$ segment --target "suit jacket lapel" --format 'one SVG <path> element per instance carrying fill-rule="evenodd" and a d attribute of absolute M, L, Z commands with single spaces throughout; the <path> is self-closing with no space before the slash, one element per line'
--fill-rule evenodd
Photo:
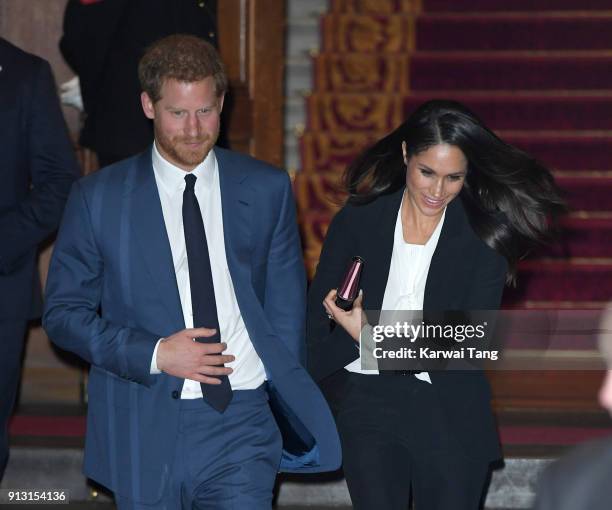
<path fill-rule="evenodd" d="M 383 197 L 384 203 L 377 218 L 374 218 L 373 230 L 374 234 L 371 241 L 369 255 L 365 262 L 366 272 L 368 265 L 368 257 L 373 268 L 379 268 L 374 272 L 377 274 L 371 274 L 371 279 L 368 284 L 369 296 L 364 296 L 365 309 L 381 310 L 388 277 L 393 249 L 395 225 L 398 212 L 405 188 L 401 189 L 389 195 Z"/>
<path fill-rule="evenodd" d="M 462 289 L 460 284 L 456 282 L 458 274 L 457 267 L 463 261 L 456 259 L 463 253 L 467 253 L 464 246 L 469 242 L 468 227 L 468 220 L 461 202 L 461 198 L 457 196 L 448 206 L 437 246 L 432 258 L 426 282 L 423 310 L 446 310 L 452 308 L 452 303 L 457 302 L 456 298 L 461 296 L 465 289 Z"/>
<path fill-rule="evenodd" d="M 244 286 L 238 285 L 238 281 L 249 282 L 251 275 L 252 231 L 253 217 L 253 206 L 255 202 L 255 192 L 247 183 L 248 174 L 245 168 L 237 166 L 232 160 L 232 153 L 215 147 L 215 153 L 218 163 L 222 208 L 225 248 L 228 265 L 237 296 L 240 302 L 240 293 Z"/>
<path fill-rule="evenodd" d="M 459 285 L 454 285 L 457 273 L 456 268 L 459 261 L 454 258 L 463 252 L 464 244 L 469 240 L 465 230 L 469 228 L 467 218 L 461 202 L 462 198 L 458 197 L 448 205 L 444 222 L 438 243 L 431 262 L 426 284 L 423 308 L 427 310 L 440 310 L 448 308 L 450 303 L 455 302 L 455 297 L 463 292 Z M 404 187 L 397 191 L 382 198 L 384 202 L 378 217 L 374 219 L 373 230 L 374 234 L 366 263 L 367 268 L 369 259 L 372 263 L 371 266 L 377 268 L 368 281 L 369 296 L 365 296 L 365 309 L 376 310 L 381 310 L 389 272 L 394 240 L 394 233 L 398 211 L 402 200 Z"/>
<path fill-rule="evenodd" d="M 140 254 L 144 260 L 146 267 L 169 314 L 175 331 L 185 328 L 170 245 L 166 230 L 161 204 L 152 166 L 151 155 L 151 150 L 146 150 L 136 160 L 130 184 L 126 188 L 126 193 L 130 193 L 133 201 L 131 226 L 133 234 L 140 246 Z"/>

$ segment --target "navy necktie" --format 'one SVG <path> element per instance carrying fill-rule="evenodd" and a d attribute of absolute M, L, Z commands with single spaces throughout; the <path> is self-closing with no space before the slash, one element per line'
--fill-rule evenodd
<path fill-rule="evenodd" d="M 196 176 L 189 174 L 185 177 L 186 186 L 183 196 L 182 213 L 188 263 L 192 303 L 193 321 L 193 326 L 216 329 L 217 333 L 211 337 L 196 338 L 196 341 L 204 343 L 216 343 L 221 341 L 208 247 L 202 216 L 194 190 Z M 201 384 L 203 397 L 213 408 L 222 413 L 228 406 L 232 398 L 232 390 L 227 375 L 217 376 L 221 381 L 220 385 Z"/>

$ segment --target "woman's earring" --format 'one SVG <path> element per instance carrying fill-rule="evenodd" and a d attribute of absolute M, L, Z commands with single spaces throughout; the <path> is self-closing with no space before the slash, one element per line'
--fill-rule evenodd
<path fill-rule="evenodd" d="M 408 166 L 407 147 L 406 143 L 404 140 L 402 143 L 402 149 L 403 159 L 406 167 Z"/>

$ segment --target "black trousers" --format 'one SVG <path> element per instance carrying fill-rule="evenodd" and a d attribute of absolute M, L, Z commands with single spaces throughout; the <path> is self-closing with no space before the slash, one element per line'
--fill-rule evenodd
<path fill-rule="evenodd" d="M 8 424 L 13 408 L 18 387 L 21 368 L 21 361 L 27 322 L 23 320 L 0 320 L 0 480 L 2 479 L 8 458 Z"/>
<path fill-rule="evenodd" d="M 343 449 L 343 468 L 353 505 L 356 510 L 408 510 L 411 493 L 416 510 L 478 510 L 489 469 L 489 461 L 471 458 L 459 445 L 433 386 L 410 375 L 361 375 L 342 370 L 326 381 L 323 387 L 335 415 Z"/>

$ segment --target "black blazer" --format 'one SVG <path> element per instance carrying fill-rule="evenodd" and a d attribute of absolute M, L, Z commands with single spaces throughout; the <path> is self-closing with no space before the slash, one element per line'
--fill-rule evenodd
<path fill-rule="evenodd" d="M 69 139 L 57 96 L 55 84 L 49 64 L 41 58 L 28 54 L 0 37 L 0 86 L 2 90 L 0 97 L 0 250 L 0 319 L 25 319 L 40 316 L 40 290 L 37 285 L 35 265 L 37 246 L 57 228 L 69 190 L 79 171 L 72 145 Z"/>
<path fill-rule="evenodd" d="M 360 285 L 364 293 L 363 309 L 377 310 L 381 308 L 389 272 L 396 219 L 404 188 L 363 206 L 346 205 L 337 214 L 330 225 L 322 251 L 317 271 L 309 292 L 307 332 L 308 352 L 308 368 L 315 379 L 325 384 L 325 379 L 359 357 L 354 340 L 340 327 L 331 328 L 322 304 L 323 298 L 330 289 L 337 287 L 351 257 L 358 254 L 366 260 Z M 460 196 L 448 205 L 443 226 L 427 277 L 423 307 L 425 311 L 466 310 L 493 310 L 499 307 L 507 269 L 507 261 L 477 237 L 469 223 Z M 438 390 L 451 427 L 457 431 L 457 439 L 465 448 L 466 453 L 481 458 L 496 459 L 501 455 L 490 406 L 490 390 L 483 373 L 478 371 L 464 372 L 439 371 L 430 373 L 433 386 Z"/>

